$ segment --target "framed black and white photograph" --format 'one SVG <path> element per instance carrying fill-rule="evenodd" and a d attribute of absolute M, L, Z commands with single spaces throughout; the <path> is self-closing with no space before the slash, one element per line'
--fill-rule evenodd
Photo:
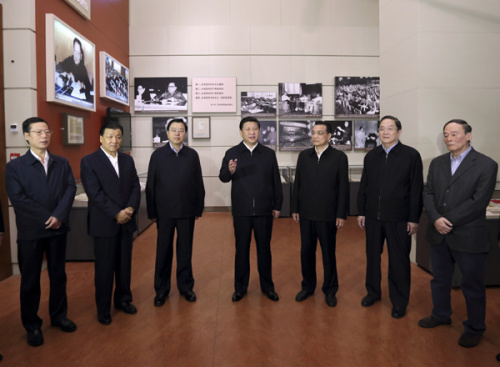
<path fill-rule="evenodd" d="M 109 99 L 128 106 L 129 104 L 129 69 L 107 53 L 103 51 L 99 52 L 100 58 L 100 97 Z"/>
<path fill-rule="evenodd" d="M 314 125 L 314 121 L 285 121 L 281 120 L 279 123 L 279 151 L 300 151 L 304 150 L 313 146 L 311 140 L 311 132 Z"/>
<path fill-rule="evenodd" d="M 380 113 L 380 77 L 335 77 L 335 118 L 361 117 L 378 118 Z"/>
<path fill-rule="evenodd" d="M 352 150 L 352 131 L 353 125 L 352 121 L 324 121 L 329 123 L 332 127 L 333 132 L 330 141 L 330 145 L 335 148 L 342 151 L 348 151 Z"/>
<path fill-rule="evenodd" d="M 67 114 L 62 114 L 62 129 L 63 145 L 84 145 L 84 117 L 75 115 Z"/>
<path fill-rule="evenodd" d="M 209 139 L 210 137 L 210 117 L 208 116 L 196 116 L 192 117 L 192 133 L 193 139 Z"/>
<path fill-rule="evenodd" d="M 276 117 L 276 92 L 257 92 L 249 91 L 247 92 L 241 92 L 241 113 L 242 117 L 250 116 L 261 117 Z"/>
<path fill-rule="evenodd" d="M 164 112 L 177 113 L 186 113 L 188 109 L 188 81 L 187 77 L 163 77 L 159 78 L 134 78 L 135 95 L 134 100 L 134 111 L 137 113 L 160 113 Z"/>
<path fill-rule="evenodd" d="M 52 14 L 46 14 L 46 80 L 47 102 L 55 102 L 90 111 L 96 111 L 95 94 L 95 66 L 96 62 L 95 45 Z"/>
<path fill-rule="evenodd" d="M 277 144 L 277 124 L 276 120 L 269 121 L 261 120 L 260 123 L 260 131 L 259 138 L 258 142 L 263 145 L 268 147 L 276 152 Z"/>
<path fill-rule="evenodd" d="M 166 130 L 169 122 L 173 119 L 182 119 L 187 125 L 188 123 L 187 117 L 171 116 L 169 117 L 154 117 L 152 120 L 153 127 L 152 132 L 153 130 L 153 135 L 152 140 L 154 148 L 158 148 L 168 144 L 168 138 Z M 187 133 L 185 139 L 183 143 L 184 145 L 188 146 L 188 135 Z"/>
<path fill-rule="evenodd" d="M 279 116 L 282 118 L 321 118 L 323 105 L 322 100 L 322 84 L 320 83 L 309 84 L 305 83 L 279 83 L 279 97 L 278 106 Z"/>
<path fill-rule="evenodd" d="M 379 137 L 377 126 L 379 122 L 376 120 L 372 121 L 364 120 L 354 120 L 354 151 L 368 151 L 372 149 L 381 144 Z"/>

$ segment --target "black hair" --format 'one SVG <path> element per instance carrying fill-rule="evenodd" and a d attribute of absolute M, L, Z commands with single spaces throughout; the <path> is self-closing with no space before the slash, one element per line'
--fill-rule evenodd
<path fill-rule="evenodd" d="M 31 124 L 40 122 L 44 123 L 49 127 L 48 123 L 43 119 L 38 117 L 32 117 L 23 121 L 22 126 L 23 133 L 28 133 L 30 132 Z"/>
<path fill-rule="evenodd" d="M 379 120 L 377 125 L 377 129 L 380 128 L 380 125 L 383 120 L 388 119 L 393 120 L 395 123 L 398 131 L 402 129 L 402 125 L 399 119 L 396 117 L 389 115 L 385 115 L 387 116 L 384 116 Z"/>
<path fill-rule="evenodd" d="M 77 43 L 79 44 L 81 52 L 81 60 L 80 62 L 84 65 L 85 63 L 84 52 L 82 44 L 80 40 L 76 37 L 75 37 L 73 41 L 73 46 L 74 48 L 74 44 Z"/>
<path fill-rule="evenodd" d="M 325 121 L 316 121 L 315 123 L 315 127 L 317 125 L 322 125 L 326 126 L 326 130 L 328 134 L 333 134 L 333 129 L 330 123 Z"/>
<path fill-rule="evenodd" d="M 118 121 L 114 120 L 110 119 L 112 120 L 109 120 L 102 125 L 99 132 L 100 136 L 103 136 L 106 129 L 118 130 L 119 129 L 123 135 L 123 127 Z"/>
<path fill-rule="evenodd" d="M 472 128 L 465 120 L 459 119 L 453 119 L 449 121 L 444 125 L 443 130 L 443 132 L 445 128 L 448 124 L 453 123 L 459 124 L 462 125 L 464 130 L 465 134 L 470 133 L 471 133 L 472 129 Z"/>
<path fill-rule="evenodd" d="M 166 131 L 168 131 L 171 124 L 174 123 L 183 123 L 185 128 L 185 132 L 187 133 L 188 129 L 186 122 L 183 118 L 173 118 L 169 120 L 168 119 L 166 126 Z"/>
<path fill-rule="evenodd" d="M 239 129 L 242 130 L 245 123 L 248 122 L 256 122 L 260 130 L 260 123 L 258 119 L 256 117 L 252 116 L 249 116 L 242 119 L 241 120 L 239 125 Z"/>

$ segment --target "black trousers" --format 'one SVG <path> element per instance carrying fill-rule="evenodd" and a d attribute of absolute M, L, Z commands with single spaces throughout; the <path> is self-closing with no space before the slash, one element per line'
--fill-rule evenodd
<path fill-rule="evenodd" d="M 486 271 L 487 253 L 469 253 L 456 251 L 449 249 L 445 239 L 440 245 L 431 245 L 430 250 L 433 278 L 431 281 L 431 287 L 433 303 L 433 308 L 432 315 L 439 320 L 447 320 L 452 315 L 451 302 L 451 292 L 455 261 L 462 273 L 462 278 L 461 289 L 466 301 L 466 306 L 468 319 L 463 322 L 464 329 L 466 333 L 477 335 L 482 335 L 486 328 L 485 324 L 486 302 L 485 281 Z"/>
<path fill-rule="evenodd" d="M 270 245 L 272 235 L 273 219 L 272 214 L 268 216 L 233 216 L 233 222 L 235 237 L 235 245 L 236 249 L 235 260 L 235 277 L 234 286 L 236 292 L 246 292 L 248 288 L 250 272 L 250 261 L 249 256 L 252 230 L 253 230 L 257 251 L 257 258 L 258 268 L 261 290 L 264 292 L 274 291 L 274 284 L 272 280 L 272 258 Z"/>
<path fill-rule="evenodd" d="M 172 219 L 170 218 L 157 220 L 157 247 L 154 286 L 157 295 L 167 296 L 171 288 L 171 278 L 173 255 L 173 242 L 175 230 L 177 229 L 176 254 L 177 264 L 176 274 L 178 291 L 182 294 L 193 289 L 194 285 L 194 281 L 192 267 L 192 254 L 195 217 Z"/>
<path fill-rule="evenodd" d="M 98 315 L 102 319 L 110 315 L 111 302 L 113 291 L 113 283 L 115 280 L 114 304 L 119 306 L 123 302 L 132 302 L 132 296 L 130 287 L 131 281 L 131 269 L 133 238 L 134 234 L 120 227 L 119 233 L 116 237 L 110 238 L 94 237 L 95 271 L 95 297 Z"/>
<path fill-rule="evenodd" d="M 394 307 L 406 308 L 409 302 L 411 278 L 411 269 L 409 256 L 411 249 L 411 237 L 407 232 L 407 222 L 381 221 L 365 218 L 367 267 L 366 278 L 365 285 L 369 296 L 373 298 L 381 298 L 381 255 L 383 251 L 384 240 L 386 240 L 389 260 L 389 268 L 388 275 L 390 299 Z"/>
<path fill-rule="evenodd" d="M 65 270 L 66 239 L 67 235 L 63 234 L 34 240 L 18 240 L 18 259 L 21 275 L 20 299 L 21 303 L 21 317 L 23 325 L 28 332 L 42 327 L 42 319 L 38 316 L 38 312 L 41 294 L 40 281 L 40 276 L 44 253 L 46 254 L 47 266 L 50 284 L 49 307 L 49 311 L 51 323 L 56 324 L 63 319 L 67 317 L 66 275 Z"/>
<path fill-rule="evenodd" d="M 338 282 L 335 251 L 336 249 L 336 236 L 337 230 L 336 225 L 336 221 L 313 221 L 300 217 L 301 245 L 301 264 L 303 280 L 302 281 L 302 289 L 312 293 L 315 289 L 317 284 L 316 267 L 316 251 L 318 238 L 321 246 L 324 272 L 324 280 L 322 290 L 325 295 L 336 294 L 339 286 Z"/>

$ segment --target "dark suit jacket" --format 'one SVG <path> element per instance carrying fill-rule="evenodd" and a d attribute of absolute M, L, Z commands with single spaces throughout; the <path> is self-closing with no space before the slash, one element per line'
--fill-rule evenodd
<path fill-rule="evenodd" d="M 381 145 L 368 152 L 365 157 L 361 181 L 358 196 L 358 212 L 360 216 L 365 216 L 370 219 L 386 221 L 398 221 L 418 223 L 422 210 L 423 171 L 421 157 L 417 150 L 399 142 L 387 155 Z"/>
<path fill-rule="evenodd" d="M 120 177 L 119 178 L 109 159 L 100 147 L 93 153 L 82 158 L 81 163 L 81 180 L 89 200 L 88 205 L 88 232 L 90 236 L 110 238 L 115 237 L 118 233 L 120 226 L 123 226 L 128 232 L 132 233 L 137 229 L 137 225 L 135 215 L 139 209 L 141 194 L 139 181 L 134 163 L 133 158 L 126 154 L 118 152 L 118 164 Z M 132 207 L 134 210 L 134 217 L 129 221 L 122 225 L 118 224 L 115 218 L 118 213 L 126 207 Z"/>
<path fill-rule="evenodd" d="M 146 194 L 148 217 L 151 219 L 156 218 L 160 219 L 165 218 L 176 219 L 194 217 L 201 217 L 203 210 L 205 193 L 200 162 L 198 154 L 195 150 L 184 145 L 178 155 L 173 151 L 168 143 L 166 145 L 154 151 L 149 162 L 146 190 Z"/>
<path fill-rule="evenodd" d="M 5 229 L 3 219 L 3 215 L 1 209 L 0 212 L 0 233 L 3 233 Z"/>
<path fill-rule="evenodd" d="M 31 240 L 65 233 L 69 231 L 69 216 L 76 192 L 76 187 L 71 168 L 66 159 L 49 153 L 48 175 L 46 175 L 43 165 L 28 150 L 26 154 L 8 163 L 6 167 L 6 183 L 8 195 L 15 211 L 18 234 L 18 240 Z M 47 230 L 45 223 L 51 215 L 55 217 L 62 222 L 61 228 Z"/>
<path fill-rule="evenodd" d="M 345 153 L 328 146 L 326 150 L 323 152 L 319 161 L 314 147 L 301 152 L 298 158 L 292 196 L 291 209 L 291 213 L 299 213 L 300 217 L 306 219 L 320 221 L 334 221 L 338 218 L 347 219 L 349 200 L 348 161 Z"/>
<path fill-rule="evenodd" d="M 498 167 L 497 163 L 490 158 L 472 149 L 463 160 L 453 176 L 451 174 L 451 168 L 450 153 L 446 153 L 432 160 L 429 169 L 428 177 L 423 196 L 425 209 L 429 218 L 429 225 L 427 229 L 426 238 L 431 244 L 440 244 L 446 238 L 448 246 L 453 250 L 465 252 L 489 252 L 489 246 L 488 235 L 486 225 L 486 209 L 495 188 Z M 451 232 L 445 236 L 440 234 L 434 227 L 434 222 L 441 217 L 445 217 L 454 225 Z"/>
<path fill-rule="evenodd" d="M 233 216 L 255 216 L 272 215 L 273 210 L 280 211 L 283 197 L 279 170 L 275 152 L 269 148 L 259 144 L 255 147 L 252 154 L 245 145 L 242 143 L 227 150 L 222 162 L 219 177 L 222 182 L 227 182 L 232 181 L 231 195 Z M 237 167 L 235 173 L 231 174 L 228 167 L 229 161 L 237 159 Z"/>

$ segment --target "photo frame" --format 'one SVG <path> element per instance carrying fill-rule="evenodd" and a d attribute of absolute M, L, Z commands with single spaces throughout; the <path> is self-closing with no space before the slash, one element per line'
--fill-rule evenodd
<path fill-rule="evenodd" d="M 321 118 L 323 109 L 323 100 L 322 83 L 279 83 L 278 88 L 279 92 L 278 97 L 278 111 L 280 118 L 304 119 L 305 118 Z"/>
<path fill-rule="evenodd" d="M 277 120 L 260 120 L 260 131 L 259 138 L 258 142 L 263 145 L 275 151 L 276 151 L 278 143 L 277 138 Z"/>
<path fill-rule="evenodd" d="M 83 116 L 68 114 L 63 114 L 62 117 L 63 145 L 84 145 L 84 118 Z"/>
<path fill-rule="evenodd" d="M 309 148 L 313 146 L 311 139 L 311 132 L 315 122 L 310 120 L 305 121 L 301 121 L 279 120 L 279 151 L 301 151 Z"/>
<path fill-rule="evenodd" d="M 134 78 L 134 87 L 135 91 L 134 104 L 134 111 L 137 113 L 187 113 L 189 100 L 188 92 L 188 81 L 187 77 L 149 77 L 141 78 Z"/>
<path fill-rule="evenodd" d="M 335 148 L 342 151 L 348 151 L 352 150 L 352 139 L 353 121 L 340 120 L 342 121 L 324 121 L 331 125 L 333 131 L 332 136 L 330 140 L 330 145 Z"/>
<path fill-rule="evenodd" d="M 335 77 L 335 118 L 378 118 L 380 114 L 380 77 Z"/>
<path fill-rule="evenodd" d="M 88 20 L 92 19 L 91 18 L 91 0 L 64 0 L 72 7 L 83 17 Z"/>
<path fill-rule="evenodd" d="M 210 123 L 210 117 L 208 116 L 193 116 L 192 119 L 192 135 L 193 139 L 210 139 L 211 126 Z"/>
<path fill-rule="evenodd" d="M 100 97 L 109 99 L 127 106 L 129 105 L 129 69 L 103 50 L 99 54 L 100 68 L 99 66 L 100 76 Z"/>
<path fill-rule="evenodd" d="M 96 56 L 94 44 L 70 27 L 53 14 L 46 14 L 46 91 L 48 102 L 54 102 L 85 110 L 92 111 L 96 111 L 95 88 L 95 64 Z"/>
<path fill-rule="evenodd" d="M 275 117 L 277 113 L 276 107 L 276 92 L 270 91 L 241 91 L 241 100 L 240 109 L 242 117 L 250 116 L 261 117 Z"/>
<path fill-rule="evenodd" d="M 378 131 L 378 121 L 376 120 L 371 121 L 367 120 L 354 120 L 354 151 L 368 151 L 372 149 L 381 144 Z"/>

